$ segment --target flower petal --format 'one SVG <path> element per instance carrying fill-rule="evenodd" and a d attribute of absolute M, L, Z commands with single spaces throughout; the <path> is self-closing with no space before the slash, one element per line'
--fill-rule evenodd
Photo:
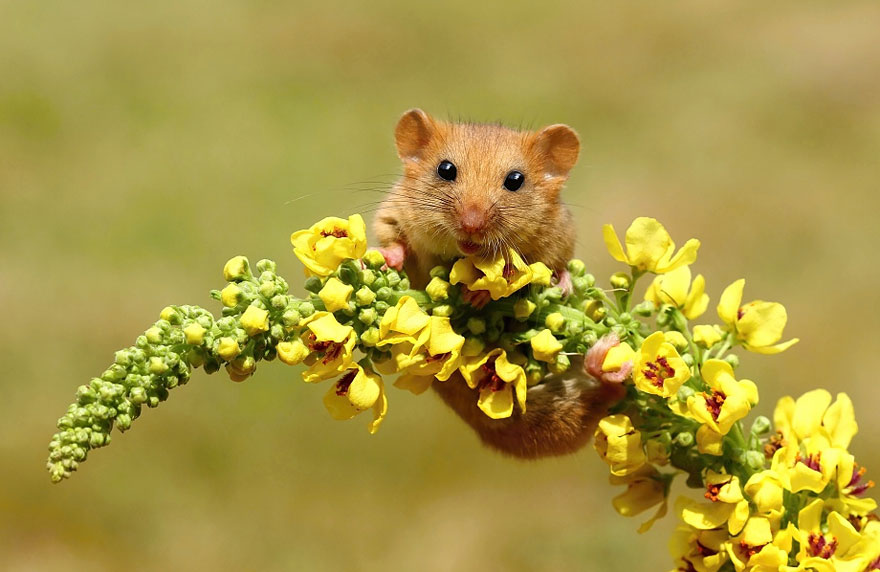
<path fill-rule="evenodd" d="M 478 407 L 488 416 L 493 419 L 500 419 L 510 417 L 513 412 L 513 392 L 510 384 L 506 384 L 500 390 L 494 391 L 489 388 L 485 388 L 481 390 L 478 402 Z"/>
<path fill-rule="evenodd" d="M 618 237 L 612 225 L 606 223 L 603 227 L 603 238 L 610 255 L 616 260 L 627 263 L 628 260 Z"/>
<path fill-rule="evenodd" d="M 742 300 L 742 296 L 745 283 L 745 279 L 739 279 L 731 284 L 723 291 L 717 307 L 717 312 L 719 316 L 725 324 L 732 325 L 736 323 L 738 311 Z"/>

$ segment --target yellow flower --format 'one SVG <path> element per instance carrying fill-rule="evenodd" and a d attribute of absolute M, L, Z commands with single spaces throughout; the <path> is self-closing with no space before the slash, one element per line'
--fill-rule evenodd
<path fill-rule="evenodd" d="M 691 272 L 689 266 L 682 266 L 662 275 L 657 275 L 645 294 L 645 299 L 651 301 L 658 307 L 664 303 L 680 308 L 687 319 L 694 320 L 704 313 L 709 304 L 709 297 L 705 292 L 705 280 L 703 276 L 698 274 L 691 284 Z"/>
<path fill-rule="evenodd" d="M 514 395 L 522 413 L 526 411 L 526 401 L 527 385 L 526 374 L 522 367 L 510 362 L 505 351 L 500 348 L 495 348 L 481 357 L 468 359 L 459 369 L 469 387 L 479 390 L 478 407 L 491 418 L 498 419 L 510 417 L 513 413 Z"/>
<path fill-rule="evenodd" d="M 241 281 L 251 277 L 248 258 L 244 256 L 235 256 L 227 261 L 223 270 L 224 279 L 228 282 Z"/>
<path fill-rule="evenodd" d="M 329 276 L 346 259 L 362 257 L 366 251 L 366 227 L 361 215 L 355 214 L 345 220 L 334 216 L 323 219 L 306 230 L 294 232 L 291 236 L 291 241 L 295 254 L 305 266 L 307 276 Z"/>
<path fill-rule="evenodd" d="M 735 422 L 747 416 L 751 407 L 759 402 L 756 384 L 748 380 L 737 381 L 734 377 L 732 366 L 723 360 L 710 359 L 701 367 L 702 378 L 709 386 L 709 391 L 691 395 L 687 401 L 688 411 L 693 418 L 703 423 L 697 432 L 698 449 L 703 454 L 721 455 L 721 441 L 723 436 L 727 434 Z"/>
<path fill-rule="evenodd" d="M 351 326 L 343 325 L 338 322 L 332 313 L 326 312 L 317 312 L 302 322 L 307 326 L 300 339 L 309 350 L 309 355 L 304 361 L 310 368 L 302 373 L 303 379 L 307 382 L 318 382 L 335 376 L 350 367 L 353 359 L 352 355 L 356 342 L 356 334 Z"/>
<path fill-rule="evenodd" d="M 783 343 L 776 344 L 782 337 L 787 320 L 787 314 L 784 306 L 778 303 L 755 300 L 742 306 L 742 298 L 745 279 L 740 279 L 731 284 L 723 292 L 717 308 L 718 315 L 749 351 L 764 354 L 774 354 L 785 350 L 800 340 L 795 338 Z"/>
<path fill-rule="evenodd" d="M 434 302 L 447 299 L 450 286 L 450 283 L 435 275 L 426 287 L 425 290 Z"/>
<path fill-rule="evenodd" d="M 387 400 L 384 389 L 384 385 L 380 376 L 371 371 L 363 369 L 359 364 L 353 364 L 329 389 L 325 395 L 323 401 L 326 408 L 333 418 L 339 420 L 347 420 L 368 409 L 373 409 L 373 420 L 367 425 L 371 435 L 377 431 L 387 412 Z"/>
<path fill-rule="evenodd" d="M 461 351 L 466 339 L 452 330 L 449 318 L 445 317 L 431 316 L 428 330 L 429 334 L 428 342 L 417 347 L 408 343 L 395 344 L 392 348 L 392 360 L 395 364 L 394 371 L 404 373 L 393 383 L 397 387 L 419 394 L 428 389 L 435 378 L 445 382 L 457 369 L 461 362 Z"/>
<path fill-rule="evenodd" d="M 663 332 L 655 332 L 646 339 L 634 357 L 633 372 L 633 379 L 636 386 L 639 390 L 668 398 L 676 394 L 683 383 L 691 377 L 690 370 L 673 345 L 666 341 Z M 604 370 L 608 361 L 608 357 L 603 365 Z"/>
<path fill-rule="evenodd" d="M 546 266 L 539 262 L 528 266 L 515 250 L 509 249 L 506 256 L 500 252 L 493 259 L 474 257 L 463 258 L 456 261 L 450 272 L 450 284 L 463 283 L 470 291 L 487 290 L 494 301 L 509 296 L 531 282 L 544 283 L 549 271 Z"/>
<path fill-rule="evenodd" d="M 186 339 L 186 343 L 192 345 L 201 345 L 204 339 L 204 335 L 207 330 L 199 324 L 194 321 L 183 330 Z"/>
<path fill-rule="evenodd" d="M 529 340 L 535 360 L 537 360 L 549 363 L 555 362 L 557 354 L 563 349 L 563 345 L 558 341 L 549 329 L 544 329 Z"/>
<path fill-rule="evenodd" d="M 675 562 L 684 564 L 677 570 L 693 570 L 697 572 L 715 572 L 728 561 L 728 556 L 723 544 L 729 539 L 727 531 L 723 529 L 705 530 L 695 530 L 688 526 L 679 526 L 673 533 L 669 545 L 670 552 Z"/>
<path fill-rule="evenodd" d="M 348 307 L 348 302 L 354 290 L 352 286 L 342 282 L 335 277 L 331 277 L 326 282 L 318 294 L 319 298 L 323 301 L 327 311 L 332 312 Z"/>
<path fill-rule="evenodd" d="M 268 311 L 252 305 L 247 308 L 239 320 L 242 327 L 247 333 L 251 337 L 255 336 L 269 329 Z"/>
<path fill-rule="evenodd" d="M 699 502 L 686 498 L 680 499 L 678 508 L 681 520 L 687 524 L 699 530 L 707 530 L 716 529 L 726 525 L 731 535 L 736 535 L 741 531 L 749 516 L 749 502 L 743 498 L 739 477 L 709 471 L 706 477 L 707 492 L 703 495 L 711 502 Z"/>
<path fill-rule="evenodd" d="M 821 493 L 837 473 L 839 482 L 844 482 L 845 469 L 838 471 L 838 467 L 842 464 L 850 467 L 849 475 L 852 474 L 853 459 L 851 455 L 843 450 L 831 447 L 827 440 L 820 436 L 816 436 L 800 447 L 796 445 L 787 445 L 776 451 L 771 462 L 771 469 L 778 474 L 783 483 L 785 488 L 794 493 L 806 490 L 816 493 Z"/>
<path fill-rule="evenodd" d="M 635 429 L 629 417 L 621 414 L 607 416 L 600 420 L 594 435 L 594 447 L 602 459 L 609 464 L 611 473 L 616 476 L 623 476 L 634 472 L 646 464 L 646 457 L 642 447 L 641 436 L 640 432 Z"/>
<path fill-rule="evenodd" d="M 787 444 L 795 444 L 818 434 L 822 435 L 835 447 L 847 449 L 858 428 L 855 418 L 853 405 L 847 394 L 840 392 L 834 405 L 830 393 L 822 388 L 804 394 L 796 400 L 787 395 L 778 401 L 774 414 L 774 424 Z"/>
<path fill-rule="evenodd" d="M 771 470 L 765 470 L 754 474 L 750 477 L 744 488 L 746 494 L 748 494 L 755 506 L 757 515 L 767 517 L 773 522 L 778 522 L 783 510 L 784 490 L 783 482 L 779 475 Z"/>
<path fill-rule="evenodd" d="M 299 339 L 286 342 L 280 342 L 276 345 L 276 349 L 278 357 L 283 363 L 290 365 L 297 365 L 303 361 L 309 356 L 309 351 L 305 344 Z"/>
<path fill-rule="evenodd" d="M 788 555 L 791 545 L 791 535 L 786 531 L 779 531 L 775 536 L 770 522 L 767 518 L 759 517 L 751 517 L 746 523 L 741 533 L 724 544 L 736 571 L 740 572 L 747 569 L 776 570 L 788 563 Z"/>
<path fill-rule="evenodd" d="M 612 504 L 617 512 L 623 516 L 635 516 L 659 504 L 661 504 L 654 516 L 640 526 L 638 532 L 643 533 L 650 529 L 654 522 L 665 515 L 667 511 L 667 485 L 662 475 L 654 467 L 646 464 L 636 471 L 624 476 L 611 475 L 609 481 L 614 485 L 627 485 L 627 490 L 612 499 Z"/>
<path fill-rule="evenodd" d="M 388 308 L 383 316 L 379 326 L 380 339 L 377 345 L 382 346 L 403 343 L 410 343 L 417 347 L 425 344 L 428 340 L 430 332 L 427 328 L 431 319 L 426 312 L 419 307 L 418 303 L 410 296 L 403 296 L 394 307 Z"/>
<path fill-rule="evenodd" d="M 235 339 L 228 337 L 224 337 L 219 340 L 217 352 L 220 357 L 226 361 L 230 361 L 240 354 L 241 348 Z"/>
<path fill-rule="evenodd" d="M 795 535 L 799 541 L 800 549 L 796 557 L 799 564 L 798 569 L 813 569 L 821 571 L 850 570 L 865 570 L 871 562 L 870 558 L 878 549 L 871 550 L 870 543 L 861 542 L 862 536 L 849 521 L 837 512 L 831 511 L 826 518 L 825 527 L 822 526 L 824 503 L 821 499 L 815 499 L 798 513 L 798 525 Z"/>
<path fill-rule="evenodd" d="M 612 257 L 633 267 L 640 271 L 646 271 L 658 274 L 666 273 L 695 261 L 700 244 L 700 240 L 690 239 L 675 255 L 675 244 L 662 224 L 652 218 L 640 217 L 635 219 L 626 232 L 625 240 L 626 248 L 625 252 L 612 225 L 606 224 L 603 228 L 604 241 Z"/>
<path fill-rule="evenodd" d="M 696 343 L 708 348 L 710 348 L 722 339 L 722 333 L 718 326 L 702 325 L 697 325 L 693 327 L 693 338 Z"/>

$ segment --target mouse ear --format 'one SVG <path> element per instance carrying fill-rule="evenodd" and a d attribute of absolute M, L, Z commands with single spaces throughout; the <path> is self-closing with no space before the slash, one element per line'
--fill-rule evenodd
<path fill-rule="evenodd" d="M 536 134 L 534 142 L 535 150 L 544 158 L 546 173 L 552 176 L 566 177 L 578 158 L 580 146 L 579 138 L 574 130 L 565 124 L 555 124 L 544 128 Z"/>
<path fill-rule="evenodd" d="M 432 138 L 435 128 L 434 120 L 421 109 L 411 109 L 403 114 L 398 123 L 395 130 L 395 140 L 399 157 L 404 160 L 420 159 L 423 151 Z"/>

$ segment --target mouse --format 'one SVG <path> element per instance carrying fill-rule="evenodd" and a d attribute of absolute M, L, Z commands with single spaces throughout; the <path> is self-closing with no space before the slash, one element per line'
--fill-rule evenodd
<path fill-rule="evenodd" d="M 540 261 L 549 266 L 564 293 L 570 293 L 572 282 L 565 265 L 574 255 L 575 223 L 559 196 L 581 151 L 578 134 L 566 124 L 554 124 L 538 130 L 516 130 L 499 125 L 437 120 L 421 109 L 412 109 L 401 115 L 394 133 L 397 152 L 404 171 L 376 212 L 373 228 L 388 267 L 405 270 L 414 288 L 425 287 L 432 267 L 460 256 L 491 256 L 513 249 L 528 263 Z M 575 356 L 567 373 L 553 374 L 528 389 L 525 412 L 517 407 L 508 419 L 491 419 L 477 407 L 478 391 L 469 387 L 457 372 L 445 382 L 435 380 L 432 386 L 446 404 L 475 431 L 484 444 L 511 457 L 530 459 L 574 453 L 591 440 L 598 422 L 625 392 L 619 380 L 608 379 L 598 367 L 609 344 L 599 344 L 585 356 Z M 463 292 L 465 299 L 478 308 L 488 301 L 487 292 Z"/>

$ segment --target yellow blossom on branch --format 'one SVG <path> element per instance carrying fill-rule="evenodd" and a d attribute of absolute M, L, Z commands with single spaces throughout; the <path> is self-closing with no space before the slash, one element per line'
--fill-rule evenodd
<path fill-rule="evenodd" d="M 459 369 L 469 387 L 479 390 L 478 407 L 491 418 L 498 419 L 510 417 L 513 413 L 514 396 L 522 412 L 526 411 L 527 380 L 525 372 L 522 367 L 510 362 L 506 352 L 500 348 L 496 348 L 480 357 L 468 359 Z"/>
<path fill-rule="evenodd" d="M 757 386 L 750 380 L 736 380 L 731 365 L 724 360 L 710 359 L 701 367 L 701 374 L 704 380 L 709 386 L 709 390 L 690 396 L 687 401 L 688 410 L 691 416 L 702 423 L 696 435 L 699 451 L 704 454 L 721 455 L 722 451 L 721 442 L 723 436 L 727 434 L 735 422 L 745 417 L 758 401 Z"/>
<path fill-rule="evenodd" d="M 740 279 L 728 286 L 722 294 L 717 309 L 719 316 L 748 351 L 764 354 L 774 354 L 784 351 L 799 341 L 798 337 L 777 345 L 782 336 L 787 320 L 787 314 L 784 306 L 778 303 L 756 300 L 743 305 L 742 298 L 745 280 Z"/>
<path fill-rule="evenodd" d="M 635 429 L 630 418 L 625 415 L 617 414 L 608 416 L 600 420 L 594 435 L 594 447 L 604 461 L 609 464 L 611 473 L 616 476 L 623 476 L 634 472 L 646 464 L 646 457 L 642 444 L 640 432 Z"/>
<path fill-rule="evenodd" d="M 430 317 L 411 296 L 402 296 L 395 306 L 387 309 L 380 323 L 379 330 L 380 339 L 377 345 L 382 346 L 403 343 L 408 343 L 418 346 L 424 345 L 429 340 L 430 332 L 427 328 L 430 322 Z"/>
<path fill-rule="evenodd" d="M 697 530 L 689 526 L 679 526 L 673 533 L 669 546 L 670 552 L 675 562 L 683 564 L 677 570 L 693 570 L 697 572 L 716 572 L 730 559 L 723 544 L 730 539 L 726 529 Z"/>
<path fill-rule="evenodd" d="M 636 471 L 623 476 L 610 475 L 609 480 L 612 485 L 627 485 L 627 490 L 612 499 L 612 504 L 616 511 L 623 516 L 635 516 L 655 506 L 660 505 L 656 513 L 639 527 L 638 532 L 643 533 L 650 529 L 655 521 L 665 516 L 668 508 L 667 501 L 667 485 L 663 477 L 655 467 L 646 464 Z"/>
<path fill-rule="evenodd" d="M 530 344 L 535 359 L 549 363 L 555 362 L 557 355 L 564 347 L 553 334 L 550 329 L 545 328 L 530 339 Z"/>
<path fill-rule="evenodd" d="M 490 297 L 494 300 L 509 296 L 523 287 L 533 282 L 540 284 L 549 285 L 550 271 L 543 263 L 539 262 L 528 265 L 516 251 L 510 248 L 506 255 L 499 251 L 494 258 L 471 257 L 459 259 L 453 266 L 450 272 L 450 284 L 463 283 L 470 291 L 489 291 Z"/>
<path fill-rule="evenodd" d="M 327 311 L 332 312 L 348 307 L 348 302 L 354 290 L 353 286 L 344 283 L 335 277 L 330 277 L 317 294 L 324 304 Z"/>
<path fill-rule="evenodd" d="M 306 382 L 316 382 L 331 378 L 348 368 L 353 360 L 353 352 L 357 339 L 356 333 L 351 326 L 340 324 L 331 312 L 317 312 L 304 321 L 306 329 L 301 336 L 301 341 L 311 352 L 304 362 L 310 367 L 301 374 Z"/>
<path fill-rule="evenodd" d="M 646 339 L 634 356 L 632 376 L 636 387 L 642 391 L 668 398 L 676 394 L 683 383 L 691 377 L 690 370 L 673 345 L 666 340 L 663 332 L 655 332 Z M 608 362 L 607 356 L 606 361 L 603 365 L 604 370 Z"/>
<path fill-rule="evenodd" d="M 731 535 L 736 535 L 741 531 L 750 514 L 748 501 L 743 496 L 738 477 L 709 471 L 705 479 L 706 489 L 704 496 L 710 502 L 699 502 L 684 498 L 680 499 L 677 507 L 682 521 L 698 530 L 708 530 L 726 527 Z"/>
<path fill-rule="evenodd" d="M 664 274 L 658 275 L 650 285 L 645 295 L 645 299 L 653 303 L 658 307 L 663 304 L 668 304 L 680 309 L 687 319 L 694 320 L 705 312 L 709 302 L 709 297 L 705 292 L 705 278 L 699 274 L 691 283 L 691 272 L 689 266 L 682 266 Z"/>
<path fill-rule="evenodd" d="M 324 405 L 333 418 L 339 420 L 347 420 L 368 409 L 373 409 L 373 420 L 369 423 L 368 428 L 371 434 L 377 431 L 387 412 L 387 400 L 384 389 L 384 385 L 380 376 L 371 371 L 366 370 L 356 363 L 353 366 L 345 370 L 343 374 L 328 390 L 324 397 Z"/>
<path fill-rule="evenodd" d="M 445 382 L 457 369 L 461 363 L 461 351 L 465 341 L 464 337 L 458 334 L 452 329 L 449 318 L 431 315 L 428 330 L 428 343 L 417 346 L 407 343 L 397 344 L 392 347 L 393 370 L 402 374 L 394 383 L 396 387 L 408 390 L 418 395 L 428 389 L 435 378 Z"/>
<path fill-rule="evenodd" d="M 612 225 L 606 224 L 603 228 L 603 234 L 606 246 L 612 257 L 631 266 L 640 271 L 661 274 L 666 273 L 695 261 L 700 244 L 699 240 L 691 239 L 676 253 L 674 243 L 663 225 L 653 218 L 640 217 L 635 219 L 626 232 L 625 239 L 626 247 L 625 251 Z"/>
<path fill-rule="evenodd" d="M 753 517 L 748 519 L 741 533 L 726 543 L 725 548 L 737 572 L 741 572 L 745 570 L 765 571 L 778 570 L 788 562 L 788 554 L 791 548 L 791 533 L 787 530 L 777 531 L 774 535 L 774 529 L 768 519 L 763 517 Z"/>
<path fill-rule="evenodd" d="M 306 230 L 302 230 L 292 233 L 291 240 L 295 254 L 304 265 L 308 276 L 330 276 L 345 259 L 362 257 L 366 251 L 366 227 L 362 217 L 356 214 L 351 216 L 347 220 L 335 217 L 324 218 Z"/>

